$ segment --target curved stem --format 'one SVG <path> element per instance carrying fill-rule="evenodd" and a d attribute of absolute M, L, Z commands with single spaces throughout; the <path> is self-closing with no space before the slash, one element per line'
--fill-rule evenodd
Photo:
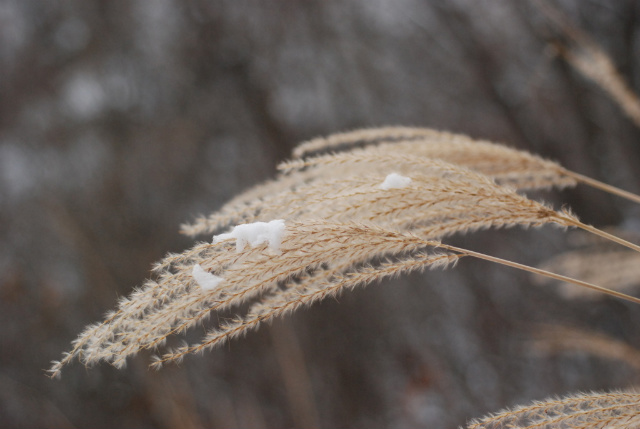
<path fill-rule="evenodd" d="M 591 289 L 622 299 L 639 304 L 640 304 L 640 299 L 620 292 L 582 281 L 537 268 L 525 265 L 477 252 L 453 246 L 440 243 L 433 243 L 433 245 L 448 250 L 477 258 L 508 266 L 525 271 L 573 284 Z"/>
<path fill-rule="evenodd" d="M 640 252 L 640 246 L 596 228 L 590 225 L 580 222 L 575 219 L 567 218 L 563 217 L 564 220 L 571 225 L 581 229 L 599 236 L 608 240 L 612 241 L 635 251 Z"/>
<path fill-rule="evenodd" d="M 572 171 L 563 169 L 562 173 L 566 175 L 571 177 L 579 182 L 587 185 L 618 196 L 627 199 L 636 203 L 640 203 L 640 196 L 636 194 L 626 191 L 591 178 Z"/>

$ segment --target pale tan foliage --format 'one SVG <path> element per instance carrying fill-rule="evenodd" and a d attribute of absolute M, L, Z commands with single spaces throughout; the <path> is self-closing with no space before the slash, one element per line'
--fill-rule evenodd
<path fill-rule="evenodd" d="M 568 276 L 578 278 L 611 289 L 627 293 L 640 286 L 640 253 L 626 249 L 621 249 L 616 246 L 612 246 L 610 242 L 594 235 L 581 233 L 571 237 L 573 242 L 579 248 L 562 253 L 551 258 L 540 265 L 541 268 Z M 600 298 L 602 295 L 569 283 L 563 283 L 559 290 L 566 298 Z M 627 240 L 638 241 L 638 234 L 616 228 L 606 230 L 609 232 Z M 535 280 L 542 284 L 550 282 L 549 278 L 536 277 Z"/>
<path fill-rule="evenodd" d="M 335 151 L 341 149 L 351 149 L 355 145 L 366 145 L 378 143 L 384 141 L 403 141 L 421 139 L 428 137 L 438 136 L 441 132 L 427 128 L 418 128 L 398 126 L 391 126 L 387 127 L 363 129 L 359 129 L 348 132 L 338 133 L 333 134 L 327 137 L 318 137 L 298 145 L 294 150 L 292 154 L 294 158 L 302 158 L 314 153 L 319 152 Z"/>
<path fill-rule="evenodd" d="M 248 330 L 256 328 L 262 323 L 291 312 L 306 304 L 310 304 L 328 297 L 333 296 L 345 290 L 361 285 L 366 285 L 384 278 L 426 268 L 434 268 L 446 266 L 457 261 L 461 255 L 417 253 L 413 256 L 402 259 L 396 262 L 387 262 L 377 266 L 368 266 L 345 273 L 328 275 L 321 272 L 316 275 L 307 275 L 302 278 L 302 283 L 298 287 L 298 281 L 288 283 L 284 292 L 272 295 L 259 302 L 252 307 L 246 316 L 236 318 L 223 324 L 217 329 L 209 332 L 201 343 L 193 346 L 184 346 L 168 353 L 154 362 L 152 366 L 159 367 L 166 361 L 179 360 L 187 354 L 202 351 L 243 334 Z"/>
<path fill-rule="evenodd" d="M 541 0 L 537 0 L 535 3 L 548 19 L 556 25 L 572 42 L 574 46 L 568 47 L 556 44 L 555 48 L 561 56 L 582 75 L 595 83 L 612 98 L 636 126 L 640 126 L 640 99 L 618 71 L 609 55 L 587 34 L 569 21 L 566 16 L 548 2 Z"/>
<path fill-rule="evenodd" d="M 310 199 L 318 208 L 332 199 L 339 199 L 346 205 L 356 191 L 354 186 L 372 186 L 372 182 L 364 183 L 365 178 L 378 177 L 381 182 L 385 175 L 394 172 L 413 177 L 412 174 L 436 176 L 449 170 L 452 175 L 462 177 L 472 174 L 469 170 L 488 176 L 499 184 L 522 190 L 544 189 L 552 187 L 561 188 L 583 183 L 640 203 L 640 197 L 589 178 L 568 170 L 556 163 L 528 153 L 487 141 L 475 140 L 463 135 L 422 128 L 398 127 L 387 127 L 376 129 L 364 129 L 312 140 L 300 146 L 294 153 L 301 156 L 340 149 L 349 151 L 319 155 L 285 162 L 278 167 L 282 174 L 276 179 L 250 189 L 223 206 L 221 210 L 207 217 L 201 217 L 193 223 L 182 225 L 182 232 L 191 236 L 213 232 L 227 226 L 264 217 L 267 209 L 270 215 L 286 218 L 296 215 L 295 208 L 304 208 Z"/>
<path fill-rule="evenodd" d="M 322 151 L 332 150 L 336 148 L 351 149 L 363 140 L 372 146 L 345 152 L 286 162 L 278 166 L 283 173 L 275 180 L 254 187 L 229 202 L 218 212 L 206 218 L 197 219 L 193 224 L 182 226 L 182 232 L 192 236 L 212 232 L 232 224 L 253 219 L 268 205 L 271 210 L 277 210 L 279 206 L 292 204 L 304 205 L 309 197 L 321 204 L 320 199 L 325 195 L 336 196 L 335 193 L 345 189 L 353 193 L 353 181 L 361 181 L 363 176 L 370 176 L 374 170 L 383 181 L 385 174 L 393 172 L 409 175 L 416 172 L 423 175 L 434 169 L 437 159 L 455 165 L 454 174 L 463 177 L 457 169 L 464 167 L 492 177 L 500 182 L 521 189 L 538 189 L 553 186 L 562 187 L 576 185 L 576 180 L 559 165 L 527 153 L 484 141 L 475 141 L 465 136 L 422 128 L 388 127 L 377 129 L 365 129 L 314 140 L 301 146 L 305 150 L 295 150 L 296 154 L 306 154 L 309 150 Z M 435 170 L 444 173 L 442 165 Z"/>
<path fill-rule="evenodd" d="M 559 255 L 540 266 L 544 269 L 557 272 L 570 277 L 575 277 L 611 289 L 628 292 L 640 284 L 640 254 L 634 251 L 606 249 L 602 251 L 584 250 L 576 250 Z M 600 295 L 571 284 L 563 284 L 560 290 L 567 298 L 583 297 L 588 298 L 598 298 Z"/>
<path fill-rule="evenodd" d="M 119 365 L 124 364 L 126 358 L 144 348 L 153 348 L 162 344 L 169 334 L 184 331 L 214 311 L 226 310 L 261 294 L 265 294 L 264 300 L 255 304 L 242 322 L 232 322 L 220 328 L 226 333 L 213 343 L 209 334 L 202 347 L 208 346 L 245 332 L 264 320 L 294 309 L 302 303 L 311 302 L 340 291 L 341 287 L 367 283 L 398 272 L 455 262 L 459 256 L 439 253 L 425 254 L 424 249 L 437 247 L 439 243 L 422 240 L 414 235 L 386 230 L 371 224 L 337 223 L 318 220 L 289 225 L 279 254 L 270 253 L 266 247 L 247 248 L 242 252 L 236 252 L 232 243 L 200 244 L 180 257 L 171 255 L 158 282 L 151 282 L 128 298 L 121 301 L 119 311 L 107 318 L 104 323 L 90 327 L 79 337 L 71 354 L 53 368 L 57 372 L 63 364 L 76 356 L 88 364 L 103 360 Z M 214 291 L 204 292 L 191 277 L 191 268 L 196 262 L 226 278 L 224 284 Z M 414 256 L 394 262 L 382 263 L 375 269 L 369 266 L 357 268 L 357 264 L 379 257 L 395 255 L 401 256 L 410 253 Z"/>
<path fill-rule="evenodd" d="M 468 425 L 468 429 L 499 429 L 503 428 L 534 429 L 549 429 L 554 428 L 577 429 L 597 428 L 616 429 L 630 429 L 640 427 L 640 394 L 634 391 L 620 391 L 622 392 L 577 394 L 558 399 L 554 398 L 539 402 L 535 402 L 528 406 L 520 406 L 510 410 L 506 410 L 473 422 Z"/>
<path fill-rule="evenodd" d="M 318 173 L 328 177 L 244 204 L 235 207 L 227 206 L 204 221 L 192 226 L 200 232 L 212 232 L 233 224 L 280 218 L 287 220 L 317 218 L 341 220 L 350 219 L 360 219 L 405 229 L 427 228 L 426 237 L 436 238 L 455 232 L 500 225 L 526 224 L 537 226 L 550 220 L 545 216 L 556 216 L 554 211 L 540 204 L 530 200 L 505 187 L 497 186 L 489 177 L 437 159 L 413 157 L 406 155 L 389 155 L 357 152 L 337 155 L 330 160 L 330 165 L 323 166 Z M 399 172 L 412 178 L 410 186 L 390 192 L 379 188 L 387 173 Z M 349 176 L 342 178 L 334 179 L 333 168 Z M 367 172 L 356 175 L 365 164 Z M 566 227 L 566 221 L 558 221 Z M 438 227 L 443 232 L 435 232 Z"/>
<path fill-rule="evenodd" d="M 314 166 L 321 170 L 356 159 L 362 164 L 361 170 L 370 169 L 376 157 L 387 158 L 389 163 L 418 165 L 422 159 L 438 159 L 467 168 L 491 177 L 499 183 L 505 185 L 511 185 L 519 189 L 542 189 L 554 186 L 559 187 L 574 186 L 577 182 L 559 165 L 528 153 L 485 141 L 475 141 L 465 136 L 447 133 L 442 133 L 432 138 L 421 139 L 412 141 L 382 142 L 377 145 L 348 152 L 327 154 L 283 163 L 278 167 L 281 171 L 288 172 Z"/>
<path fill-rule="evenodd" d="M 535 338 L 532 343 L 532 349 L 539 354 L 546 355 L 553 355 L 570 352 L 578 352 L 585 353 L 602 358 L 623 362 L 636 370 L 640 370 L 640 350 L 622 341 L 603 334 L 567 326 L 538 326 L 535 332 Z"/>
<path fill-rule="evenodd" d="M 317 138 L 303 144 L 294 152 L 300 159 L 283 163 L 278 167 L 282 171 L 298 170 L 312 165 L 331 164 L 337 150 L 351 149 L 353 157 L 357 154 L 366 154 L 371 149 L 380 156 L 404 155 L 413 158 L 423 158 L 438 159 L 474 170 L 492 177 L 501 184 L 508 184 L 520 189 L 539 189 L 554 186 L 558 187 L 573 186 L 577 183 L 565 169 L 556 163 L 520 150 L 484 140 L 476 140 L 463 135 L 423 128 L 399 127 L 389 127 L 377 129 L 364 129 L 322 138 Z M 360 150 L 353 150 L 359 146 L 366 146 Z"/>
<path fill-rule="evenodd" d="M 287 228 L 277 251 L 264 244 L 241 249 L 230 239 L 198 244 L 181 254 L 171 254 L 153 268 L 156 278 L 120 301 L 118 310 L 107 315 L 103 323 L 89 326 L 74 343 L 73 350 L 51 368 L 50 373 L 57 376 L 63 366 L 76 358 L 87 364 L 105 361 L 119 367 L 125 365 L 126 359 L 144 349 L 161 349 L 170 335 L 182 333 L 213 315 L 224 320 L 198 343 L 166 350 L 153 366 L 180 359 L 189 353 L 198 352 L 244 334 L 264 322 L 348 289 L 405 272 L 455 263 L 461 256 L 470 256 L 569 282 L 636 302 L 640 300 L 599 286 L 439 242 L 440 238 L 456 233 L 466 233 L 480 229 L 515 226 L 534 227 L 551 224 L 564 228 L 577 227 L 638 250 L 637 246 L 582 223 L 567 210 L 559 211 L 518 194 L 512 187 L 498 185 L 493 178 L 479 171 L 491 172 L 500 177 L 545 177 L 561 186 L 566 182 L 557 165 L 495 145 L 476 145 L 467 138 L 428 130 L 421 135 L 451 137 L 448 144 L 459 149 L 449 152 L 440 140 L 428 143 L 407 141 L 303 160 L 301 164 L 285 164 L 283 169 L 292 170 L 275 181 L 253 189 L 194 227 L 195 232 L 216 231 L 235 224 L 283 219 Z M 205 290 L 193 279 L 192 270 L 196 265 L 223 280 L 214 290 Z M 404 174 L 402 186 L 390 190 L 380 186 L 391 172 Z M 443 161 L 444 155 L 432 158 L 433 150 L 447 154 L 462 165 Z M 227 315 L 230 311 L 242 313 L 241 308 L 246 312 L 229 319 Z"/>
<path fill-rule="evenodd" d="M 640 100 L 616 69 L 611 59 L 605 52 L 595 45 L 583 42 L 580 50 L 562 50 L 561 53 L 573 67 L 586 77 L 593 81 L 605 91 L 620 107 L 627 116 L 638 126 L 640 126 Z"/>

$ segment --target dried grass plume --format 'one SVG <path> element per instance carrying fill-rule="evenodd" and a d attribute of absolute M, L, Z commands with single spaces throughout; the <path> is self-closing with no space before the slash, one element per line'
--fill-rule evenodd
<path fill-rule="evenodd" d="M 295 158 L 280 165 L 281 174 L 274 180 L 254 187 L 225 205 L 221 210 L 182 228 L 187 235 L 216 234 L 212 240 L 198 243 L 181 254 L 170 254 L 153 268 L 154 277 L 119 302 L 118 309 L 107 314 L 104 321 L 87 327 L 74 342 L 72 350 L 51 366 L 50 375 L 58 376 L 63 366 L 77 358 L 86 365 L 104 361 L 121 368 L 129 357 L 145 349 L 161 351 L 152 364 L 153 368 L 221 344 L 242 335 L 268 321 L 349 289 L 412 271 L 449 266 L 464 257 L 478 258 L 573 284 L 639 303 L 640 299 L 587 282 L 442 243 L 451 234 L 468 234 L 480 229 L 553 225 L 563 228 L 578 228 L 639 252 L 639 246 L 580 222 L 572 212 L 553 208 L 522 195 L 517 189 L 535 189 L 597 183 L 567 170 L 553 162 L 490 142 L 473 140 L 468 137 L 426 129 L 393 127 L 340 134 L 302 144 L 294 153 Z M 166 340 L 208 320 L 212 315 L 225 315 L 222 322 L 208 331 L 198 343 L 167 349 Z M 624 192 L 601 184 L 600 188 L 624 196 Z"/>

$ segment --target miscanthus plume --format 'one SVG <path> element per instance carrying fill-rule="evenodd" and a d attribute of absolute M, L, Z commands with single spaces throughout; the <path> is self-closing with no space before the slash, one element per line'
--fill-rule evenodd
<path fill-rule="evenodd" d="M 77 358 L 86 365 L 104 361 L 121 368 L 129 357 L 146 348 L 159 351 L 151 365 L 157 368 L 168 362 L 181 360 L 185 355 L 214 347 L 258 328 L 261 324 L 338 293 L 408 272 L 453 265 L 462 257 L 480 258 L 640 303 L 639 299 L 587 282 L 446 244 L 442 241 L 453 234 L 467 234 L 490 228 L 555 226 L 580 229 L 637 252 L 640 247 L 580 222 L 568 209 L 559 210 L 528 198 L 519 191 L 586 184 L 638 202 L 637 196 L 574 173 L 549 160 L 488 141 L 477 141 L 465 136 L 419 128 L 391 127 L 354 131 L 311 140 L 296 148 L 292 159 L 279 165 L 279 177 L 248 190 L 211 214 L 181 228 L 186 235 L 205 238 L 181 254 L 170 254 L 153 267 L 153 277 L 119 302 L 117 309 L 108 313 L 103 321 L 88 326 L 73 343 L 73 348 L 51 367 L 50 374 L 57 377 L 65 365 Z M 168 336 L 179 335 L 219 313 L 237 312 L 236 316 L 213 326 L 198 342 L 172 349 L 164 347 Z M 494 427 L 488 420 L 471 427 Z M 524 413 L 517 411 L 504 418 L 520 418 Z M 607 397 L 598 397 L 593 404 L 606 404 Z M 562 401 L 549 406 L 555 411 L 565 405 Z"/>

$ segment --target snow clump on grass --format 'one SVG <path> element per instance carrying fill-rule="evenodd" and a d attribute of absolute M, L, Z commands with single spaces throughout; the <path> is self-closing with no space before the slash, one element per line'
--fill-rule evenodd
<path fill-rule="evenodd" d="M 210 273 L 203 269 L 199 263 L 193 266 L 192 275 L 193 277 L 201 288 L 206 291 L 213 290 L 218 286 L 218 284 L 224 280 L 223 278 Z"/>
<path fill-rule="evenodd" d="M 403 176 L 396 173 L 392 173 L 387 175 L 384 181 L 378 187 L 384 190 L 387 190 L 395 188 L 403 188 L 407 186 L 411 183 L 412 179 L 408 177 Z"/>
<path fill-rule="evenodd" d="M 266 222 L 257 222 L 246 224 L 237 225 L 231 232 L 214 236 L 213 241 L 214 244 L 227 239 L 236 238 L 236 251 L 241 252 L 247 244 L 254 247 L 264 243 L 268 243 L 269 248 L 275 252 L 279 253 L 283 235 L 285 230 L 285 224 L 283 219 Z"/>

